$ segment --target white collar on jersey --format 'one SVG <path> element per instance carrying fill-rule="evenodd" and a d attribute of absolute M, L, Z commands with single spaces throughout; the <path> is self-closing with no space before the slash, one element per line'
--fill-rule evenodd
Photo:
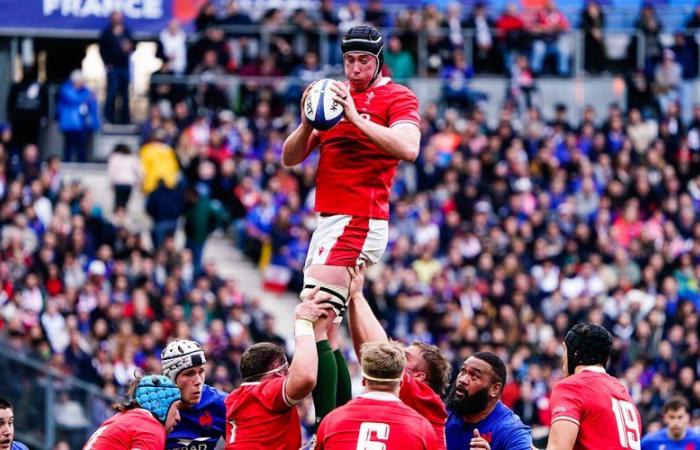
<path fill-rule="evenodd" d="M 578 373 L 585 371 L 589 371 L 599 373 L 607 373 L 605 369 L 605 368 L 595 365 L 597 366 L 586 366 Z"/>
<path fill-rule="evenodd" d="M 360 397 L 374 400 L 385 401 L 399 401 L 399 398 L 392 393 L 387 392 L 375 391 L 371 391 L 363 393 Z"/>

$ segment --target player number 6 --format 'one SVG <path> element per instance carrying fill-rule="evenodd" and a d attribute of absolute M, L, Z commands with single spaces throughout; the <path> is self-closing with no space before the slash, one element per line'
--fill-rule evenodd
<path fill-rule="evenodd" d="M 386 450 L 386 445 L 380 442 L 372 441 L 372 435 L 375 434 L 377 440 L 387 440 L 389 435 L 390 429 L 389 425 L 384 423 L 368 422 L 362 422 L 360 428 L 356 449 L 357 450 Z"/>

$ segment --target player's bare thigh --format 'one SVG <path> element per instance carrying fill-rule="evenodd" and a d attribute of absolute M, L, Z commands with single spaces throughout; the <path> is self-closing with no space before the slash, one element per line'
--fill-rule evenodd
<path fill-rule="evenodd" d="M 320 282 L 347 288 L 349 288 L 350 282 L 350 277 L 346 267 L 342 266 L 334 266 L 318 264 L 311 264 L 309 267 L 306 275 L 313 279 L 319 280 Z"/>

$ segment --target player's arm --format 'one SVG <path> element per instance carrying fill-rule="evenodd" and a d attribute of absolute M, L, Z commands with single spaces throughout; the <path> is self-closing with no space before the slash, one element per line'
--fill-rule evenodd
<path fill-rule="evenodd" d="M 572 450 L 576 442 L 584 407 L 581 399 L 586 397 L 585 392 L 581 392 L 581 387 L 561 382 L 554 387 L 550 401 L 550 409 L 552 412 L 552 422 L 548 441 L 547 450 Z"/>
<path fill-rule="evenodd" d="M 360 353 L 360 348 L 365 342 L 388 341 L 388 337 L 385 331 L 375 316 L 363 294 L 365 265 L 356 267 L 349 267 L 348 270 L 351 278 L 351 282 L 349 292 L 349 298 L 348 319 L 350 332 L 356 354 L 359 359 Z"/>
<path fill-rule="evenodd" d="M 282 162 L 287 168 L 298 164 L 304 161 L 311 151 L 317 147 L 320 142 L 319 137 L 311 125 L 310 121 L 306 117 L 303 110 L 305 100 L 311 89 L 314 83 L 307 87 L 302 96 L 301 101 L 301 122 L 297 129 L 288 136 L 283 145 L 283 149 Z"/>
<path fill-rule="evenodd" d="M 573 450 L 577 438 L 579 427 L 576 423 L 566 420 L 558 420 L 551 425 L 550 433 L 546 450 Z"/>
<path fill-rule="evenodd" d="M 341 83 L 336 83 L 330 88 L 335 94 L 334 99 L 343 106 L 345 118 L 356 126 L 375 144 L 398 159 L 409 161 L 415 161 L 419 154 L 421 133 L 416 124 L 408 122 L 401 122 L 392 127 L 386 127 L 368 120 L 363 119 L 358 113 L 353 100 L 346 85 Z"/>
<path fill-rule="evenodd" d="M 318 357 L 316 349 L 316 342 L 313 324 L 322 317 L 327 317 L 327 310 L 332 307 L 323 296 L 318 296 L 319 286 L 309 296 L 307 300 L 298 304 L 295 310 L 295 350 L 292 362 L 289 368 L 288 376 L 285 385 L 285 397 L 290 405 L 297 403 L 309 395 L 316 385 L 317 375 Z"/>

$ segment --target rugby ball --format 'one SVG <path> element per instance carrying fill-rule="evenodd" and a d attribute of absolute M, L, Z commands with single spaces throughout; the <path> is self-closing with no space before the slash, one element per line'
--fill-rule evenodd
<path fill-rule="evenodd" d="M 334 93 L 330 88 L 335 81 L 331 79 L 323 79 L 316 82 L 312 88 L 311 92 L 308 94 L 304 103 L 304 113 L 315 129 L 323 131 L 330 129 L 334 126 L 342 119 L 344 111 L 342 105 L 333 100 Z"/>

